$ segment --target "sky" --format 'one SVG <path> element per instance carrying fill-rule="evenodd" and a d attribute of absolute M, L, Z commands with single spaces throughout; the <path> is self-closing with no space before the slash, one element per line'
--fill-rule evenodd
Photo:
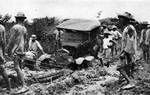
<path fill-rule="evenodd" d="M 8 13 L 8 14 L 12 15 L 12 19 L 10 20 L 14 20 L 14 16 L 16 16 L 18 12 L 24 12 L 28 20 L 31 21 L 35 18 L 44 17 L 48 16 L 49 17 L 68 18 L 76 18 L 91 19 L 98 20 L 96 17 L 98 12 L 101 11 L 102 11 L 100 18 L 101 19 L 109 17 L 117 17 L 117 14 L 125 12 L 129 12 L 133 15 L 136 20 L 141 21 L 148 21 L 150 24 L 150 0 L 0 0 L 0 14 L 4 15 Z"/>

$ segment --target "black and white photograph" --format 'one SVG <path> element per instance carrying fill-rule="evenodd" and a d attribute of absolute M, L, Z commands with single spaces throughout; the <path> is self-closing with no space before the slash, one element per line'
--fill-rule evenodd
<path fill-rule="evenodd" d="M 0 0 L 0 95 L 150 95 L 150 22 L 150 0 Z"/>

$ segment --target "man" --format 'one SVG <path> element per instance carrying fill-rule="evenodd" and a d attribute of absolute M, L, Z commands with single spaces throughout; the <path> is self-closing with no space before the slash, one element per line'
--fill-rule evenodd
<path fill-rule="evenodd" d="M 144 59 L 148 64 L 149 56 L 149 51 L 148 53 L 149 49 L 149 44 L 146 44 L 146 40 L 147 36 L 148 36 L 146 32 L 147 32 L 148 28 L 147 29 L 148 23 L 149 22 L 143 22 L 142 24 L 143 28 L 141 32 L 140 42 L 140 46 L 142 49 L 143 51 L 143 55 Z"/>
<path fill-rule="evenodd" d="M 5 50 L 4 52 L 6 43 L 6 38 L 5 27 L 1 24 L 0 25 L 0 73 L 2 76 L 7 86 L 7 88 L 10 92 L 11 91 L 11 87 L 9 82 L 8 77 L 4 68 L 5 62 L 5 57 L 4 59 Z M 0 22 L 1 23 L 1 20 Z"/>
<path fill-rule="evenodd" d="M 103 24 L 102 26 L 101 35 L 105 34 L 103 33 L 107 31 L 108 31 L 107 26 L 108 25 Z"/>
<path fill-rule="evenodd" d="M 44 53 L 45 53 L 42 47 L 38 41 L 35 39 L 37 39 L 36 35 L 32 35 L 29 41 L 29 44 L 28 51 L 31 51 L 34 55 L 35 53 L 36 59 L 38 55 L 38 49 L 40 49 L 44 55 Z"/>
<path fill-rule="evenodd" d="M 146 37 L 145 44 L 149 46 L 150 44 L 150 24 L 146 27 L 148 28 L 146 32 L 147 37 L 146 35 Z"/>
<path fill-rule="evenodd" d="M 32 60 L 36 60 L 39 55 L 38 54 L 38 49 L 42 51 L 43 54 L 45 54 L 45 53 L 42 47 L 38 41 L 35 39 L 37 39 L 36 35 L 32 35 L 29 41 L 29 45 L 28 50 L 29 52 L 27 53 L 31 53 L 30 54 L 34 59 Z M 35 70 L 39 70 L 38 71 L 40 70 L 39 65 L 41 64 L 35 64 L 35 68 L 34 66 Z"/>
<path fill-rule="evenodd" d="M 116 43 L 114 46 L 116 56 L 120 46 L 120 50 L 121 49 L 120 45 L 121 46 L 119 42 L 119 41 L 122 36 L 122 35 L 118 30 L 117 32 L 117 28 L 114 24 L 112 27 L 112 28 L 114 36 L 114 39 Z"/>
<path fill-rule="evenodd" d="M 108 25 L 108 31 L 109 31 L 111 35 L 109 35 L 109 38 L 113 40 L 114 40 L 115 34 L 113 32 L 112 26 L 110 25 Z M 110 46 L 111 50 L 111 57 L 115 56 L 114 55 L 114 47 L 116 43 L 112 43 L 111 48 Z"/>
<path fill-rule="evenodd" d="M 118 19 L 119 18 L 121 22 L 125 27 L 123 31 L 122 38 L 122 51 L 120 57 L 120 62 L 117 67 L 117 69 L 120 73 L 126 80 L 128 84 L 128 85 L 122 88 L 134 87 L 134 83 L 132 82 L 130 76 L 131 78 L 134 68 L 134 63 L 132 57 L 133 59 L 133 55 L 135 55 L 136 57 L 137 53 L 137 34 L 135 29 L 133 25 L 129 24 L 131 23 L 129 22 L 134 20 L 131 14 L 127 12 L 126 12 L 122 15 L 118 15 Z M 127 63 L 125 62 L 124 61 L 125 57 L 127 59 Z"/>
<path fill-rule="evenodd" d="M 58 51 L 57 50 L 62 48 L 61 40 L 60 40 L 62 35 L 63 35 L 64 32 L 62 32 L 66 30 L 56 30 L 54 31 L 56 43 L 56 50 L 54 51 Z"/>
<path fill-rule="evenodd" d="M 102 52 L 103 50 L 103 44 L 104 32 L 107 32 L 108 31 L 107 26 L 108 25 L 103 24 L 102 27 L 100 34 L 98 35 L 98 39 L 100 39 L 99 43 L 100 45 L 100 50 L 98 51 Z"/>
<path fill-rule="evenodd" d="M 27 38 L 27 30 L 24 25 L 23 23 L 26 18 L 24 13 L 20 12 L 19 11 L 16 17 L 15 15 L 16 23 L 10 30 L 10 36 L 8 44 L 6 49 L 9 56 L 12 56 L 14 61 L 14 66 L 15 70 L 17 73 L 18 78 L 21 82 L 21 86 L 22 86 L 20 90 L 18 90 L 18 93 L 23 92 L 28 90 L 27 86 L 26 86 L 23 74 L 20 67 L 22 66 L 20 66 L 22 63 L 22 59 L 25 55 L 25 46 Z"/>
<path fill-rule="evenodd" d="M 111 48 L 112 50 L 112 44 L 113 46 L 114 42 L 111 36 L 112 35 L 111 32 L 107 31 L 104 32 L 103 46 L 103 51 L 104 55 L 105 55 L 103 59 L 104 59 L 103 62 L 101 60 L 102 65 L 104 62 L 104 66 L 105 64 L 108 68 L 109 66 L 111 55 L 111 51 L 112 53 Z"/>

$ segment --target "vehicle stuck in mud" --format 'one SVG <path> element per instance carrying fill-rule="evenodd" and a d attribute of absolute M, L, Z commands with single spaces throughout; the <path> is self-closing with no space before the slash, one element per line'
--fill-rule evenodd
<path fill-rule="evenodd" d="M 72 19 L 68 20 L 64 22 L 57 26 L 58 31 L 62 31 L 65 32 L 61 35 L 60 40 L 61 43 L 63 48 L 64 48 L 70 51 L 71 55 L 75 58 L 77 58 L 81 56 L 83 56 L 90 53 L 92 50 L 93 46 L 95 42 L 95 38 L 96 38 L 98 32 L 99 32 L 100 23 L 101 22 L 92 20 L 76 19 Z"/>

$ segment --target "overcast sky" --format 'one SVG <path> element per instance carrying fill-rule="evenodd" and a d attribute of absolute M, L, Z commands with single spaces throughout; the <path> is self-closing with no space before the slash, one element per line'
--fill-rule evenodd
<path fill-rule="evenodd" d="M 3 16 L 4 15 L 8 12 L 11 16 L 12 14 L 12 20 L 14 20 L 14 16 L 20 11 L 24 12 L 30 22 L 31 20 L 31 19 L 39 17 L 46 17 L 44 16 L 52 17 L 71 18 L 79 18 L 92 19 L 96 19 L 96 16 L 98 11 L 102 11 L 101 18 L 112 17 L 117 17 L 117 13 L 122 13 L 126 11 L 127 11 L 133 14 L 135 18 L 139 21 L 146 21 L 150 22 L 150 0 L 0 0 L 0 12 Z"/>

